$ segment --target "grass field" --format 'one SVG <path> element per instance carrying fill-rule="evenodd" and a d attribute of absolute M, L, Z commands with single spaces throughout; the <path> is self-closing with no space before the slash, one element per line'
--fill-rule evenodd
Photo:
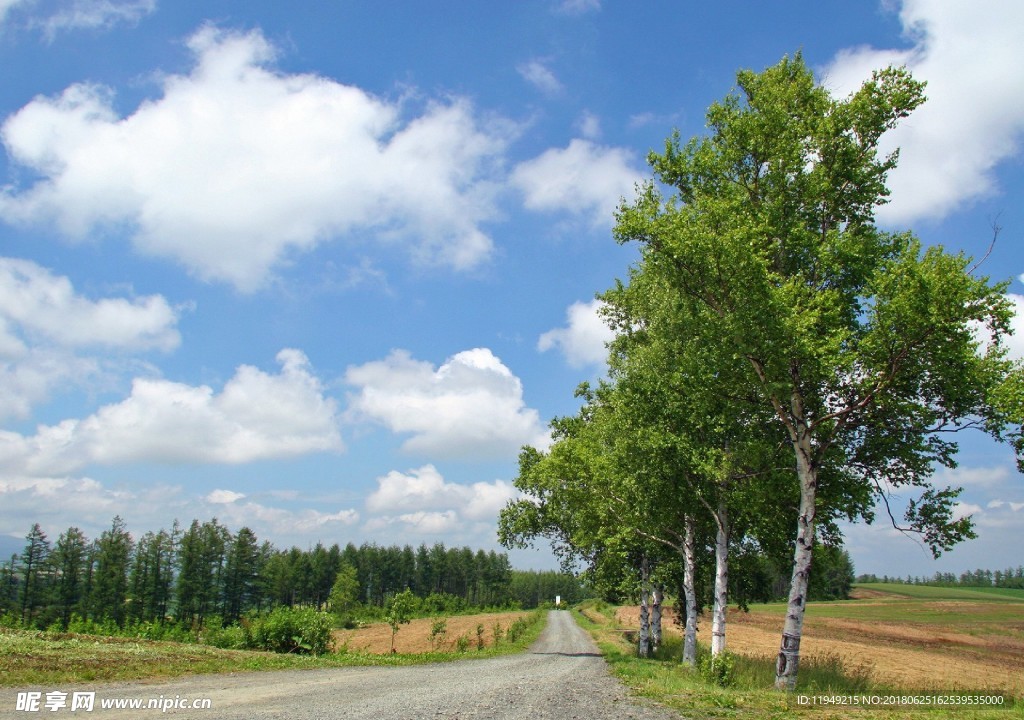
<path fill-rule="evenodd" d="M 888 707 L 856 708 L 832 706 L 806 707 L 771 689 L 785 606 L 781 604 L 751 606 L 749 613 L 729 611 L 727 626 L 728 649 L 738 655 L 732 688 L 713 687 L 678 664 L 678 630 L 667 621 L 666 630 L 676 635 L 667 644 L 665 662 L 643 662 L 632 658 L 632 649 L 621 642 L 622 630 L 638 626 L 637 608 L 626 607 L 586 614 L 588 627 L 599 636 L 615 671 L 638 691 L 680 709 L 685 717 L 704 718 L 790 717 L 795 715 L 828 718 L 924 718 L 955 717 L 962 720 L 1024 717 L 1024 592 L 874 584 L 857 586 L 854 600 L 809 605 L 801 647 L 801 682 L 795 695 L 832 697 L 864 694 L 938 698 L 945 696 L 999 696 L 1005 699 L 1002 708 L 967 707 L 918 709 Z M 710 619 L 700 622 L 702 643 L 710 642 Z"/>
<path fill-rule="evenodd" d="M 340 651 L 317 657 L 252 651 L 222 650 L 206 645 L 0 628 L 0 686 L 23 688 L 93 681 L 116 681 L 172 677 L 190 674 L 375 665 L 404 665 L 491 656 L 521 651 L 534 641 L 543 629 L 546 613 L 518 612 L 452 618 L 448 622 L 448 635 L 437 651 L 431 651 L 429 642 L 430 620 L 415 621 L 401 628 L 396 639 L 397 654 L 390 654 L 390 628 L 382 623 L 356 631 L 341 631 Z M 507 630 L 515 620 L 523 617 L 536 618 L 514 642 L 509 640 Z M 484 623 L 486 647 L 477 651 L 475 627 Z M 499 622 L 503 629 L 502 641 L 495 646 L 493 628 Z M 465 651 L 456 650 L 455 637 L 468 635 Z M 380 644 L 386 630 L 387 645 Z"/>

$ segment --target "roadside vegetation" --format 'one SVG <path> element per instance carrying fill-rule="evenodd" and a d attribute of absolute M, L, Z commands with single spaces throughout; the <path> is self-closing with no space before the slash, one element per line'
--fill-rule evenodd
<path fill-rule="evenodd" d="M 545 626 L 546 610 L 500 614 L 503 625 L 500 635 L 492 634 L 496 621 L 487 615 L 487 627 L 493 641 L 479 646 L 474 635 L 464 643 L 444 643 L 430 650 L 429 621 L 402 629 L 404 633 L 422 635 L 423 652 L 371 652 L 363 649 L 357 633 L 373 634 L 383 626 L 373 625 L 354 633 L 346 644 L 335 643 L 333 636 L 328 641 L 331 648 L 322 654 L 307 654 L 225 649 L 196 643 L 149 639 L 142 637 L 99 635 L 66 632 L 0 628 L 0 686 L 23 687 L 97 681 L 121 681 L 209 673 L 390 665 L 406 665 L 490 657 L 521 652 L 534 642 Z"/>
<path fill-rule="evenodd" d="M 661 643 L 648 659 L 638 657 L 634 640 L 638 625 L 638 607 L 586 601 L 573 612 L 578 623 L 592 634 L 614 673 L 636 693 L 666 705 L 695 720 L 804 717 L 823 718 L 956 718 L 960 720 L 1003 720 L 1024 715 L 1024 593 L 996 589 L 942 588 L 873 583 L 854 587 L 855 600 L 809 604 L 807 612 L 800 678 L 793 693 L 774 691 L 776 630 L 779 617 L 786 612 L 785 602 L 751 606 L 748 612 L 729 613 L 730 645 L 713 661 L 710 652 L 710 624 L 703 619 L 695 666 L 681 666 L 682 632 L 669 620 Z M 951 705 L 940 707 L 813 705 L 813 697 L 883 697 L 890 696 L 925 698 L 1002 696 L 1003 705 Z"/>

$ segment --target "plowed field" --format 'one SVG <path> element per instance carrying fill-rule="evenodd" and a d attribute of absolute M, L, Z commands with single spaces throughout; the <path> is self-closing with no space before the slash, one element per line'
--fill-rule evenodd
<path fill-rule="evenodd" d="M 395 651 L 401 653 L 419 653 L 440 650 L 450 651 L 456 649 L 458 637 L 467 637 L 470 650 L 477 648 L 477 627 L 483 625 L 482 639 L 486 648 L 493 645 L 495 626 L 500 625 L 502 637 L 514 621 L 531 614 L 527 612 L 509 612 L 447 617 L 447 632 L 435 640 L 432 647 L 430 635 L 434 618 L 414 619 L 410 624 L 401 626 L 395 637 Z M 358 650 L 378 654 L 390 653 L 392 628 L 384 622 L 353 630 L 336 630 L 335 637 L 338 647 L 346 646 L 351 650 Z"/>
<path fill-rule="evenodd" d="M 1024 603 L 1017 602 L 929 599 L 872 590 L 856 594 L 862 599 L 844 602 L 812 604 L 808 607 L 801 646 L 802 656 L 839 655 L 848 668 L 869 668 L 873 679 L 885 685 L 920 691 L 984 690 L 1005 692 L 1024 697 Z M 730 609 L 727 618 L 727 648 L 733 652 L 751 656 L 774 657 L 778 651 L 783 620 L 782 606 L 752 606 L 749 613 Z M 625 628 L 639 627 L 639 612 L 637 607 L 619 608 L 617 620 Z M 703 616 L 699 624 L 700 639 L 710 645 L 710 616 Z M 663 626 L 666 632 L 679 633 L 669 610 Z"/>

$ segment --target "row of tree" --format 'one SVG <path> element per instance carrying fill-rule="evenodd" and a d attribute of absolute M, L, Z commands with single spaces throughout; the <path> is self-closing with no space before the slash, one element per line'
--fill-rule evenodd
<path fill-rule="evenodd" d="M 880 578 L 873 574 L 859 575 L 856 582 L 871 583 L 887 583 L 908 584 L 947 587 L 992 587 L 1018 589 L 1024 589 L 1024 566 L 1019 566 L 1015 569 L 1011 568 L 1000 570 L 977 569 L 973 571 L 965 571 L 958 576 L 953 573 L 945 572 L 937 572 L 930 578 L 910 576 L 903 578 L 884 575 Z"/>
<path fill-rule="evenodd" d="M 673 134 L 662 153 L 648 156 L 657 180 L 640 187 L 637 199 L 620 207 L 614 232 L 618 241 L 638 243 L 641 255 L 627 279 L 601 295 L 604 316 L 616 334 L 609 346 L 609 376 L 596 387 L 581 386 L 582 409 L 552 423 L 554 443 L 548 450 L 523 449 L 516 485 L 526 495 L 502 511 L 499 534 L 508 547 L 547 537 L 568 561 L 583 561 L 597 587 L 634 586 L 641 604 L 640 654 L 649 652 L 648 624 L 656 628 L 665 586 L 677 582 L 685 602 L 684 662 L 695 662 L 696 619 L 704 588 L 711 587 L 713 658 L 725 649 L 727 603 L 754 574 L 760 557 L 789 570 L 786 613 L 776 665 L 776 687 L 794 689 L 804 614 L 812 584 L 812 559 L 841 546 L 840 521 L 882 517 L 921 537 L 935 555 L 974 535 L 971 520 L 953 513 L 959 490 L 931 485 L 935 465 L 953 466 L 957 448 L 949 433 L 974 427 L 1019 445 L 1024 389 L 1020 366 L 1009 360 L 1002 340 L 1013 312 L 1002 285 L 989 284 L 967 257 L 921 246 L 911 234 L 882 232 L 874 223 L 874 209 L 886 200 L 885 180 L 898 155 L 879 156 L 879 139 L 924 100 L 923 86 L 902 69 L 882 70 L 845 100 L 830 96 L 798 55 L 760 73 L 740 71 L 737 90 L 708 110 L 709 135 L 684 143 Z M 894 497 L 912 498 L 900 509 Z"/>
<path fill-rule="evenodd" d="M 507 554 L 435 545 L 381 547 L 374 544 L 316 545 L 310 549 L 279 550 L 246 527 L 233 533 L 215 519 L 200 523 L 197 519 L 184 531 L 176 522 L 171 529 L 145 533 L 136 542 L 120 517 L 115 517 L 110 528 L 92 542 L 76 527 L 69 528 L 52 544 L 38 523 L 27 533 L 25 550 L 0 567 L 0 613 L 26 626 L 67 628 L 73 617 L 121 626 L 172 619 L 195 627 L 214 615 L 226 625 L 253 611 L 260 612 L 276 606 L 326 608 L 340 576 L 348 578 L 348 604 L 381 607 L 396 593 L 407 590 L 445 610 L 492 606 L 534 607 L 559 595 L 574 603 L 584 594 L 577 578 L 559 573 L 512 571 Z"/>

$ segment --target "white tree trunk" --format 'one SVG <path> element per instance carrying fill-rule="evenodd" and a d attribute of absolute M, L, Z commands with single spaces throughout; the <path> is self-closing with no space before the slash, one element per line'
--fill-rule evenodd
<path fill-rule="evenodd" d="M 641 561 L 640 618 L 640 626 L 638 638 L 638 656 L 644 658 L 649 657 L 650 651 L 649 595 L 649 565 L 645 555 Z"/>
<path fill-rule="evenodd" d="M 651 619 L 650 623 L 651 629 L 651 649 L 652 653 L 657 652 L 662 640 L 662 603 L 664 594 L 664 590 L 661 584 L 653 584 L 651 595 Z"/>
<path fill-rule="evenodd" d="M 777 663 L 775 687 L 781 690 L 794 691 L 796 683 L 799 663 L 799 650 L 802 632 L 815 532 L 817 472 L 812 463 L 810 437 L 803 432 L 796 442 L 797 470 L 801 491 L 801 496 L 792 576 L 786 616 Z"/>
<path fill-rule="evenodd" d="M 682 662 L 687 665 L 696 666 L 697 607 L 695 584 L 695 534 L 692 516 L 685 517 L 684 562 L 684 577 L 683 584 L 685 608 L 685 625 Z"/>
<path fill-rule="evenodd" d="M 717 512 L 715 516 L 717 528 L 715 550 L 716 565 L 713 604 L 712 627 L 712 644 L 711 648 L 712 656 L 716 656 L 725 650 L 726 644 L 726 616 L 728 593 L 728 554 L 729 530 L 727 509 L 725 505 L 724 498 L 720 498 Z"/>

